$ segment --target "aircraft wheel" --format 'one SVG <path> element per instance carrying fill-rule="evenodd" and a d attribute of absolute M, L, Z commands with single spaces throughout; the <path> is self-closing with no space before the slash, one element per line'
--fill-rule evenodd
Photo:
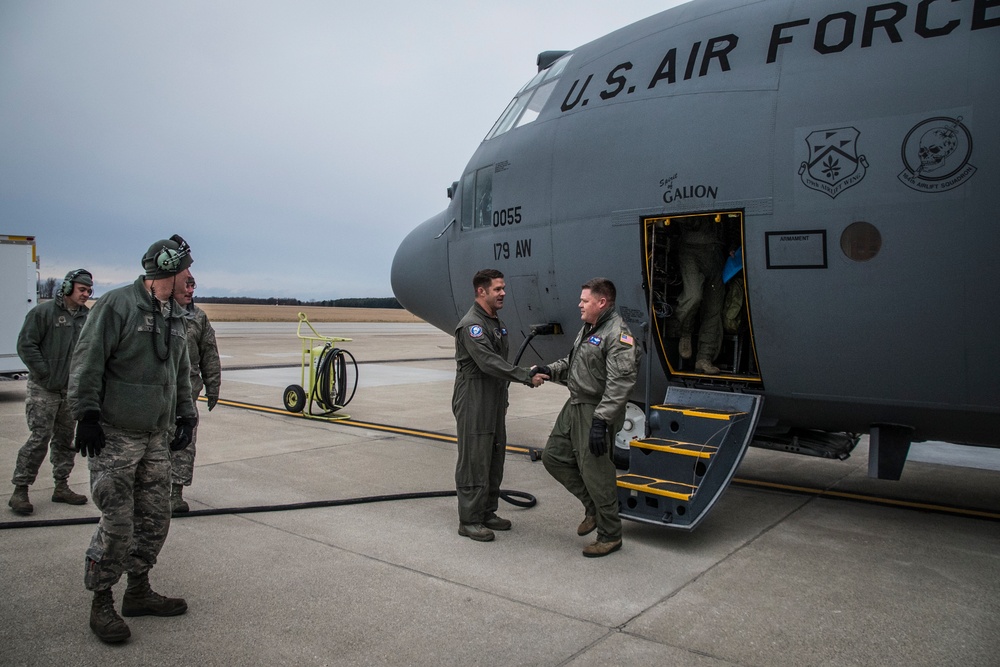
<path fill-rule="evenodd" d="M 298 413 L 303 411 L 305 405 L 306 397 L 305 391 L 301 386 L 293 384 L 285 388 L 283 395 L 283 402 L 286 410 L 293 413 Z"/>

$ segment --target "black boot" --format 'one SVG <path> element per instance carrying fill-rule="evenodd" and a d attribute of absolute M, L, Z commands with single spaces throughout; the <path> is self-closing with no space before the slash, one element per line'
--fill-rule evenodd
<path fill-rule="evenodd" d="M 118 614 L 115 609 L 112 591 L 110 589 L 105 591 L 95 591 L 90 618 L 90 628 L 99 639 L 106 643 L 120 643 L 130 638 L 130 630 L 124 621 Z"/>
<path fill-rule="evenodd" d="M 186 601 L 181 598 L 170 598 L 160 595 L 152 590 L 149 583 L 148 572 L 138 575 L 129 574 L 127 588 L 123 599 L 122 610 L 122 615 L 128 617 L 149 615 L 158 616 L 173 616 L 185 613 L 187 609 Z"/>

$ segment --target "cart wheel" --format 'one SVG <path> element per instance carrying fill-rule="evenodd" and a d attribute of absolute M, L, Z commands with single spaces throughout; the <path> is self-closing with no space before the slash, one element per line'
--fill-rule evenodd
<path fill-rule="evenodd" d="M 293 384 L 285 388 L 283 395 L 283 401 L 285 409 L 290 412 L 295 413 L 301 412 L 304 408 L 306 397 L 305 391 L 301 386 Z"/>

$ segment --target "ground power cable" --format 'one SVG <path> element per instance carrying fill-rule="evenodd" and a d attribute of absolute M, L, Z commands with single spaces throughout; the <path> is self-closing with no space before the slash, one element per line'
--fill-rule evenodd
<path fill-rule="evenodd" d="M 187 517 L 197 517 L 227 515 L 236 515 L 335 507 L 390 501 L 453 497 L 458 494 L 455 490 L 415 492 L 294 503 L 194 510 L 171 516 L 171 520 Z M 93 524 L 97 524 L 101 517 L 97 516 L 70 518 L 0 522 L 0 530 Z M 525 509 L 533 507 L 537 504 L 537 498 L 530 493 L 514 490 L 500 490 L 500 497 L 511 505 Z"/>

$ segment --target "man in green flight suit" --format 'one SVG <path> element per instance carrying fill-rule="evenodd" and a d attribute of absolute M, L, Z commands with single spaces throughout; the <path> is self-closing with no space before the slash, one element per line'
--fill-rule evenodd
<path fill-rule="evenodd" d="M 528 369 L 511 365 L 507 360 L 508 348 L 507 330 L 498 316 L 505 297 L 505 281 L 502 273 L 494 268 L 476 272 L 473 281 L 476 297 L 473 305 L 455 328 L 455 343 L 457 368 L 453 396 L 453 411 L 457 421 L 458 459 L 455 473 L 460 523 L 458 533 L 477 541 L 491 541 L 495 538 L 494 530 L 510 530 L 511 522 L 496 515 L 504 466 L 506 443 L 505 416 L 508 404 L 508 384 L 512 381 L 538 387 L 545 380 L 537 374 L 532 375 Z"/>
<path fill-rule="evenodd" d="M 610 452 L 615 434 L 622 428 L 627 400 L 636 382 L 640 353 L 627 326 L 615 309 L 616 289 L 611 280 L 594 278 L 583 285 L 579 304 L 583 325 L 568 356 L 546 366 L 538 366 L 531 370 L 569 387 L 570 395 L 555 422 L 541 458 L 546 470 L 581 501 L 585 510 L 585 518 L 576 531 L 581 537 L 597 529 L 597 540 L 582 550 L 585 557 L 601 557 L 618 550 L 622 544 L 622 527 L 618 509 L 615 468 Z"/>

